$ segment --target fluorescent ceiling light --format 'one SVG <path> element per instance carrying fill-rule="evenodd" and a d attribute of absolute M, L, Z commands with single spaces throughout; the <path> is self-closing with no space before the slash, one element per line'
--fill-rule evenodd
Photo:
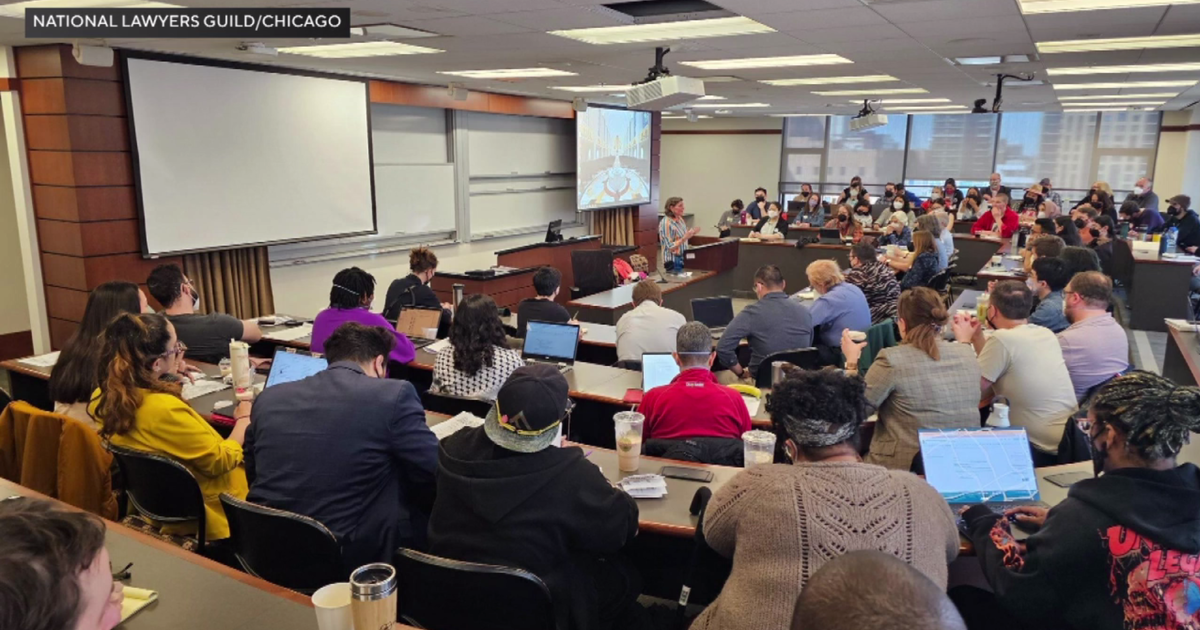
<path fill-rule="evenodd" d="M 927 89 L 919 88 L 895 88 L 891 89 L 844 90 L 838 91 L 814 91 L 813 94 L 821 96 L 864 96 L 868 97 L 872 96 L 902 94 L 921 94 L 928 93 Z"/>
<path fill-rule="evenodd" d="M 438 74 L 448 75 L 476 79 L 501 79 L 534 78 L 569 76 L 576 76 L 577 73 L 548 68 L 518 68 L 514 69 L 475 70 L 463 71 L 439 71 Z"/>
<path fill-rule="evenodd" d="M 135 8 L 140 9 L 163 8 L 183 8 L 179 5 L 159 2 L 132 0 L 32 0 L 21 2 L 0 6 L 0 16 L 14 18 L 24 18 L 26 9 L 71 9 L 82 8 L 86 9 L 109 8 Z"/>
<path fill-rule="evenodd" d="M 411 28 L 389 23 L 382 23 L 380 24 L 362 25 L 356 28 L 360 29 L 366 35 L 385 37 L 395 39 L 439 37 L 438 33 Z"/>
<path fill-rule="evenodd" d="M 1093 66 L 1054 68 L 1047 68 L 1046 71 L 1049 76 L 1083 75 L 1164 72 L 1181 72 L 1200 71 L 1200 62 L 1190 62 L 1188 63 L 1176 63 L 1133 65 Z"/>
<path fill-rule="evenodd" d="M 1030 61 L 1028 56 L 1023 54 L 1014 54 L 1016 55 L 993 56 L 961 57 L 954 58 L 955 62 L 960 65 L 995 65 L 1003 63 L 1025 63 Z"/>
<path fill-rule="evenodd" d="M 1195 4 L 1200 4 L 1200 0 L 1019 0 L 1019 5 L 1022 13 L 1027 14 L 1086 11 L 1097 10 Z"/>
<path fill-rule="evenodd" d="M 1135 37 L 1099 39 L 1065 40 L 1036 43 L 1038 51 L 1043 54 L 1132 50 L 1173 48 L 1200 47 L 1200 35 L 1178 35 L 1170 36 Z"/>
<path fill-rule="evenodd" d="M 603 92 L 610 92 L 613 90 L 627 90 L 632 88 L 632 85 L 592 85 L 590 86 L 551 86 L 550 89 L 573 92 L 580 93 Z"/>
<path fill-rule="evenodd" d="M 326 58 L 351 58 L 440 53 L 444 50 L 388 41 L 372 41 L 351 43 L 308 46 L 286 47 L 277 49 L 281 53 Z"/>
<path fill-rule="evenodd" d="M 733 17 L 616 26 L 549 31 L 549 34 L 596 45 L 654 42 L 771 33 L 776 30 L 749 18 L 739 16 Z"/>
<path fill-rule="evenodd" d="M 677 62 L 683 65 L 704 70 L 719 70 L 742 69 L 798 67 L 844 64 L 852 64 L 852 61 L 836 54 L 818 54 L 812 55 L 765 57 L 699 61 L 685 61 Z"/>
<path fill-rule="evenodd" d="M 739 82 L 743 79 L 730 75 L 715 75 L 713 76 L 707 76 L 702 79 L 706 84 L 711 83 L 724 83 Z"/>
<path fill-rule="evenodd" d="M 780 87 L 804 85 L 820 85 L 866 83 L 898 81 L 896 77 L 889 75 L 859 75 L 855 76 L 820 77 L 788 79 L 764 80 L 759 82 Z"/>
<path fill-rule="evenodd" d="M 940 103 L 950 103 L 951 100 L 947 98 L 919 98 L 917 99 L 882 99 L 877 101 L 878 103 L 886 105 L 903 104 L 917 104 Z M 851 103 L 858 103 L 858 100 L 850 100 Z"/>
<path fill-rule="evenodd" d="M 697 100 L 704 101 L 719 101 L 727 100 L 725 96 L 711 95 L 705 95 Z"/>
<path fill-rule="evenodd" d="M 1083 95 L 1061 96 L 1057 97 L 1059 101 L 1084 101 L 1107 100 L 1121 100 L 1138 99 L 1161 98 L 1169 99 L 1178 96 L 1178 93 L 1170 92 L 1165 93 L 1152 93 L 1140 94 L 1118 95 L 1093 95 L 1089 96 Z"/>
<path fill-rule="evenodd" d="M 1117 103 L 1109 102 L 1086 102 L 1088 103 L 1072 102 L 1063 104 L 1063 107 L 1075 108 L 1082 107 L 1113 107 L 1126 108 L 1134 106 L 1142 106 L 1157 107 L 1166 104 L 1162 101 L 1136 101 L 1132 102 L 1121 102 Z"/>
<path fill-rule="evenodd" d="M 698 103 L 684 106 L 690 108 L 727 109 L 728 108 L 751 108 L 770 107 L 771 105 L 767 103 L 759 103 Z"/>
<path fill-rule="evenodd" d="M 1196 84 L 1198 80 L 1164 81 L 1118 82 L 1079 83 L 1053 84 L 1054 89 L 1059 90 L 1117 89 L 1144 88 L 1189 87 Z"/>
<path fill-rule="evenodd" d="M 690 118 L 685 115 L 679 115 L 673 116 L 663 115 L 662 118 L 664 120 L 687 120 Z M 696 115 L 695 118 L 700 119 L 710 119 L 713 117 L 709 115 Z"/>
<path fill-rule="evenodd" d="M 888 107 L 882 108 L 888 111 L 944 111 L 965 110 L 969 108 L 964 105 L 954 105 L 944 106 L 910 106 Z"/>
<path fill-rule="evenodd" d="M 1101 108 L 1091 107 L 1093 108 L 1065 109 L 1062 111 L 1065 113 L 1075 113 L 1098 112 L 1117 112 L 1140 111 L 1149 111 L 1150 108 L 1135 107 L 1131 108 L 1119 107 L 1099 107 Z"/>
<path fill-rule="evenodd" d="M 797 113 L 790 113 L 788 114 L 771 114 L 768 116 L 775 117 L 786 117 L 784 118 L 793 117 L 823 117 L 828 114 Z"/>

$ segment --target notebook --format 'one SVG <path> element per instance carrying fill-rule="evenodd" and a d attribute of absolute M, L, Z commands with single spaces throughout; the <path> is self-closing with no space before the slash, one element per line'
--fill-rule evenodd
<path fill-rule="evenodd" d="M 951 505 L 986 503 L 998 508 L 1039 503 L 1040 496 L 1027 434 L 1023 428 L 964 428 L 960 429 L 920 429 L 919 437 L 926 479 Z"/>

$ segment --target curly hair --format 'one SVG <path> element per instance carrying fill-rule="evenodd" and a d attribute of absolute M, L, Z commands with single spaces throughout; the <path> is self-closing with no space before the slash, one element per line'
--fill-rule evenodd
<path fill-rule="evenodd" d="M 430 269 L 436 269 L 438 265 L 438 260 L 436 255 L 429 249 L 425 247 L 418 247 L 411 249 L 409 259 L 410 269 L 412 273 L 417 274 L 422 273 Z"/>
<path fill-rule="evenodd" d="M 453 353 L 454 368 L 469 377 L 475 376 L 484 367 L 493 367 L 496 346 L 506 346 L 507 340 L 496 304 L 490 296 L 482 294 L 473 294 L 464 298 L 456 310 L 449 334 L 449 338 Z"/>
<path fill-rule="evenodd" d="M 1091 408 L 1097 423 L 1111 426 L 1123 434 L 1129 447 L 1142 459 L 1148 463 L 1174 458 L 1189 440 L 1189 433 L 1200 431 L 1200 388 L 1179 386 L 1167 379 L 1150 372 L 1138 370 L 1114 379 L 1100 389 L 1093 399 Z"/>
<path fill-rule="evenodd" d="M 108 327 L 103 336 L 103 343 L 97 370 L 97 377 L 100 393 L 96 402 L 95 417 L 101 424 L 100 435 L 107 438 L 114 434 L 126 434 L 134 428 L 137 411 L 142 402 L 141 390 L 179 395 L 182 387 L 177 383 L 169 383 L 155 378 L 151 368 L 155 360 L 169 351 L 170 322 L 161 314 L 126 314 L 119 315 Z"/>
<path fill-rule="evenodd" d="M 809 453 L 820 449 L 814 445 L 845 435 L 846 437 L 826 446 L 848 443 L 857 450 L 859 442 L 859 428 L 868 416 L 864 382 L 859 376 L 848 376 L 836 368 L 815 371 L 790 370 L 783 382 L 774 385 L 767 407 L 772 419 L 779 443 L 790 438 L 802 452 Z"/>

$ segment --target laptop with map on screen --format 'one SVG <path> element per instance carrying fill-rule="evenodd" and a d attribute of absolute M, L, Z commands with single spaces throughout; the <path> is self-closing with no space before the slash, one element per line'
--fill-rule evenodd
<path fill-rule="evenodd" d="M 326 359 L 312 353 L 289 348 L 277 347 L 265 385 L 266 388 L 283 383 L 296 381 L 306 378 L 324 370 L 329 366 Z"/>
<path fill-rule="evenodd" d="M 1040 505 L 1040 496 L 1027 434 L 1023 428 L 965 428 L 961 429 L 919 429 L 919 437 L 926 481 L 938 491 L 951 506 L 984 503 L 1001 510 L 1020 505 Z"/>

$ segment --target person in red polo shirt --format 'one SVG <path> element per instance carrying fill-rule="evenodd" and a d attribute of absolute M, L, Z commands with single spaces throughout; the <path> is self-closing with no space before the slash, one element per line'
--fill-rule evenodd
<path fill-rule="evenodd" d="M 670 384 L 645 392 L 639 411 L 645 416 L 644 439 L 682 439 L 698 437 L 707 437 L 740 439 L 743 433 L 752 429 L 750 416 L 746 405 L 737 391 L 719 384 L 710 368 L 715 358 L 710 330 L 701 322 L 690 322 L 678 329 L 675 358 L 682 371 Z"/>
<path fill-rule="evenodd" d="M 979 217 L 971 229 L 971 234 L 990 233 L 996 234 L 1005 239 L 1010 238 L 1019 228 L 1019 215 L 1009 207 L 1009 196 L 1004 193 L 998 193 L 992 196 L 991 211 Z"/>

